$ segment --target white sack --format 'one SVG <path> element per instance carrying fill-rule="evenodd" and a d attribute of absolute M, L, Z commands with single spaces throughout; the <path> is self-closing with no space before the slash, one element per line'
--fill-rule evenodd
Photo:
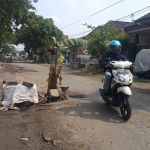
<path fill-rule="evenodd" d="M 16 88 L 15 92 L 13 96 L 13 103 L 16 104 L 14 103 L 19 103 L 27 101 L 35 103 L 38 103 L 38 99 L 37 86 L 38 85 L 34 84 L 33 87 L 29 88 L 25 86 L 21 85 L 23 84 L 18 84 Z"/>
<path fill-rule="evenodd" d="M 3 87 L 4 100 L 2 101 L 2 105 L 7 106 L 12 106 L 16 103 L 21 103 L 27 101 L 35 103 L 38 103 L 38 99 L 37 86 L 38 85 L 34 84 L 33 87 L 29 88 L 25 86 L 21 85 L 23 84 L 13 85 L 8 85 L 4 84 Z"/>
<path fill-rule="evenodd" d="M 3 92 L 4 98 L 2 102 L 2 105 L 7 106 L 12 106 L 14 104 L 13 101 L 13 96 L 15 92 L 17 85 L 9 85 L 9 86 L 5 84 L 3 86 Z"/>
<path fill-rule="evenodd" d="M 137 67 L 138 68 L 134 68 L 134 71 L 137 72 L 144 72 L 150 70 L 150 49 L 144 49 L 142 50 L 136 55 L 135 64 Z"/>

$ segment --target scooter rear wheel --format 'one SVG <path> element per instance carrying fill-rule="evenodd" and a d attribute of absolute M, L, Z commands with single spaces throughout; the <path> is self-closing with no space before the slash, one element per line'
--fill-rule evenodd
<path fill-rule="evenodd" d="M 122 100 L 122 105 L 120 107 L 121 114 L 124 120 L 125 119 L 126 120 L 130 119 L 132 111 L 131 106 L 129 102 L 129 95 L 127 95 L 121 92 L 120 94 L 121 102 Z"/>

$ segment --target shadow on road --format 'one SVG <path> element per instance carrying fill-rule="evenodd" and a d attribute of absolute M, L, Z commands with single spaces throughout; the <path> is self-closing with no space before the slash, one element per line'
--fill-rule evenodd
<path fill-rule="evenodd" d="M 120 113 L 120 108 L 111 106 L 107 106 L 100 96 L 98 91 L 95 92 L 87 94 L 73 93 L 69 95 L 71 99 L 72 97 L 77 104 L 72 107 L 68 106 L 65 106 L 65 108 L 60 108 L 57 110 L 63 112 L 64 115 L 71 116 L 77 116 L 82 118 L 91 119 L 101 120 L 105 122 L 120 123 L 125 123 L 126 121 L 122 119 L 122 117 Z M 133 111 L 138 110 L 150 111 L 150 106 L 149 108 L 150 101 L 147 94 L 143 94 L 138 92 L 135 90 L 133 90 L 133 94 L 130 99 L 131 106 Z M 132 116 L 131 117 L 132 119 Z"/>
<path fill-rule="evenodd" d="M 133 87 L 133 89 L 137 90 L 139 93 L 146 94 L 150 95 L 150 88 L 146 88 L 142 89 L 139 87 Z"/>
<path fill-rule="evenodd" d="M 63 112 L 64 115 L 69 116 L 75 117 L 77 116 L 83 118 L 89 119 L 100 120 L 106 122 L 119 123 L 123 123 L 127 122 L 123 120 L 118 109 L 117 107 L 117 109 L 111 106 L 107 106 L 104 102 L 99 101 L 99 102 L 81 100 L 78 100 L 79 103 L 72 107 L 64 105 L 66 106 L 63 108 L 59 108 L 56 110 Z"/>

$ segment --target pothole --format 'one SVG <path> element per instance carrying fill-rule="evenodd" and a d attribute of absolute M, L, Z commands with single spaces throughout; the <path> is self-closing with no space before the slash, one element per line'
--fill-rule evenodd
<path fill-rule="evenodd" d="M 69 97 L 72 98 L 87 98 L 87 96 L 83 94 L 70 94 Z"/>

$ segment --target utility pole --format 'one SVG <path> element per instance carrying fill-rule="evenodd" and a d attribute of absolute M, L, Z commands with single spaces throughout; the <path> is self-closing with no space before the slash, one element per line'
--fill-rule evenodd
<path fill-rule="evenodd" d="M 134 13 L 130 15 L 130 18 L 132 18 L 132 22 L 134 22 Z"/>

